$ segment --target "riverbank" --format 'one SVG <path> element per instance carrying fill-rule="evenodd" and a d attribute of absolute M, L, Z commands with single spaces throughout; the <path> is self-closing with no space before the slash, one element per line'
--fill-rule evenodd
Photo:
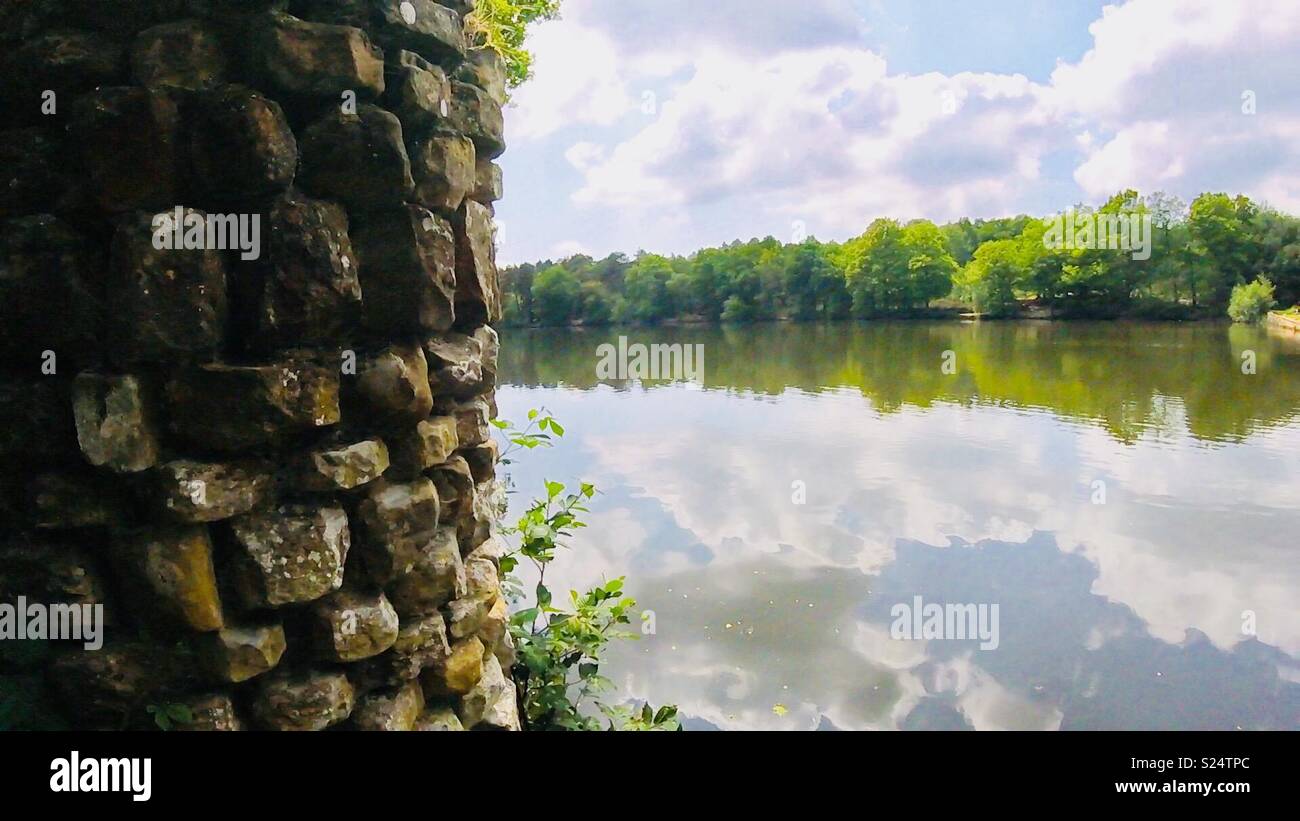
<path fill-rule="evenodd" d="M 714 319 L 697 316 L 672 317 L 653 323 L 621 322 L 590 322 L 579 320 L 564 324 L 518 323 L 502 322 L 500 327 L 510 329 L 644 327 L 746 326 L 771 324 L 792 325 L 809 325 L 846 322 L 923 322 L 946 321 L 962 322 L 991 321 L 1111 322 L 1130 321 L 1184 323 L 1223 323 L 1229 320 L 1220 312 L 1162 303 L 1117 313 L 1092 313 L 1077 311 L 1065 311 L 1027 302 L 1017 313 L 996 315 L 976 312 L 971 306 L 959 305 L 927 308 L 909 312 L 884 314 L 876 316 L 803 319 L 788 317 L 757 318 L 743 321 Z M 1300 330 L 1300 314 L 1292 319 Z"/>
<path fill-rule="evenodd" d="M 1300 333 L 1300 313 L 1293 309 L 1291 311 L 1285 312 L 1273 311 L 1269 313 L 1266 319 L 1266 324 L 1272 327 L 1296 333 Z"/>

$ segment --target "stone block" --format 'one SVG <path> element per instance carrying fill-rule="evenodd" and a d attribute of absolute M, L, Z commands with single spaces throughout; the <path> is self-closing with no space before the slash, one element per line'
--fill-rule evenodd
<path fill-rule="evenodd" d="M 137 35 L 131 50 L 132 73 L 137 83 L 147 87 L 174 87 L 192 91 L 224 83 L 228 71 L 227 58 L 220 40 L 213 28 L 199 20 L 181 20 L 148 28 Z"/>
<path fill-rule="evenodd" d="M 432 482 L 425 477 L 410 483 L 379 482 L 372 486 L 357 508 L 360 533 L 358 544 L 362 561 L 370 578 L 381 585 L 390 583 L 422 560 L 422 554 L 430 542 L 432 534 L 438 525 L 440 510 L 439 496 Z"/>
<path fill-rule="evenodd" d="M 88 183 L 101 208 L 112 213 L 167 208 L 182 200 L 186 192 L 187 166 L 187 148 L 177 96 L 173 90 L 104 86 L 72 102 L 69 132 L 80 152 Z"/>
<path fill-rule="evenodd" d="M 216 204 L 240 204 L 281 193 L 293 182 L 298 164 L 297 142 L 282 109 L 278 103 L 250 89 L 240 86 L 223 86 L 197 95 L 190 127 L 190 144 L 195 181 L 206 197 Z"/>
<path fill-rule="evenodd" d="M 252 706 L 252 712 L 259 724 L 267 729 L 285 731 L 319 731 L 347 720 L 355 706 L 355 692 L 346 675 L 340 672 L 321 672 L 313 671 L 287 675 L 276 674 L 262 679 Z"/>
<path fill-rule="evenodd" d="M 381 426 L 407 426 L 427 417 L 433 406 L 427 364 L 422 348 L 415 345 L 393 345 L 361 362 L 355 383 L 355 401 L 366 418 Z"/>
<path fill-rule="evenodd" d="M 383 54 L 363 30 L 354 27 L 304 21 L 284 13 L 273 11 L 259 17 L 251 25 L 248 55 L 252 70 L 271 90 L 293 96 L 329 98 L 341 102 L 342 92 L 351 91 L 362 97 L 377 97 L 384 92 Z"/>
<path fill-rule="evenodd" d="M 370 328 L 390 334 L 436 332 L 450 329 L 455 319 L 455 303 L 459 296 L 455 237 L 448 222 L 419 205 L 407 205 L 369 215 L 357 225 L 353 233 L 354 244 L 362 263 L 361 280 L 365 296 L 365 319 Z"/>
<path fill-rule="evenodd" d="M 130 578 L 131 586 L 144 591 L 155 600 L 161 611 L 179 619 L 192 630 L 203 632 L 220 630 L 224 625 L 223 614 L 213 561 L 213 547 L 207 528 L 203 526 L 150 527 L 123 536 L 118 547 L 123 566 Z"/>
<path fill-rule="evenodd" d="M 335 204 L 294 195 L 277 200 L 269 215 L 268 257 L 269 265 L 258 315 L 260 329 L 273 347 L 332 345 L 344 340 L 360 324 L 362 299 L 357 260 L 350 238 L 348 217 L 343 208 Z"/>
<path fill-rule="evenodd" d="M 335 662 L 355 662 L 375 656 L 391 648 L 398 638 L 399 628 L 398 614 L 383 593 L 370 594 L 354 590 L 341 590 L 316 601 L 310 610 L 315 630 L 316 650 L 323 660 Z"/>
<path fill-rule="evenodd" d="M 403 732 L 412 730 L 424 709 L 423 692 L 417 683 L 413 682 L 396 689 L 372 692 L 360 699 L 352 715 L 352 726 L 361 731 L 398 731 Z"/>
<path fill-rule="evenodd" d="M 300 181 L 304 188 L 315 195 L 343 203 L 354 216 L 359 212 L 399 206 L 413 196 L 414 186 L 409 157 L 406 150 L 401 123 L 394 114 L 372 105 L 362 104 L 353 115 L 335 107 L 309 126 L 302 135 Z"/>
<path fill-rule="evenodd" d="M 413 176 L 416 184 L 415 198 L 422 206 L 451 215 L 459 208 L 465 197 L 476 184 L 476 156 L 473 142 L 461 135 L 433 134 L 416 142 L 410 149 Z"/>
<path fill-rule="evenodd" d="M 415 428 L 395 437 L 390 451 L 395 476 L 400 479 L 409 479 L 449 459 L 459 446 L 456 431 L 455 417 L 439 416 L 420 421 Z"/>
<path fill-rule="evenodd" d="M 397 611 L 403 618 L 416 617 L 433 612 L 466 592 L 466 583 L 464 567 L 454 529 L 440 526 L 420 550 L 409 568 L 387 587 L 387 593 Z"/>
<path fill-rule="evenodd" d="M 206 233 L 208 214 L 189 208 L 181 210 L 178 228 L 177 212 L 139 213 L 121 220 L 113 236 L 107 301 L 109 354 L 113 361 L 124 366 L 139 363 L 172 364 L 177 360 L 204 361 L 213 357 L 223 343 L 227 316 L 226 267 L 220 251 L 208 247 L 205 238 L 199 248 L 176 247 L 175 231 Z M 156 239 L 162 239 L 163 249 L 158 248 Z"/>
<path fill-rule="evenodd" d="M 288 361 L 277 364 L 255 366 L 205 365 L 184 371 L 167 385 L 166 394 L 172 431 L 183 440 L 198 448 L 226 452 L 245 450 L 267 445 L 280 445 L 297 435 L 337 424 L 339 420 L 339 372 L 319 365 Z"/>
<path fill-rule="evenodd" d="M 346 513 L 339 507 L 281 506 L 272 512 L 249 514 L 231 520 L 231 530 L 238 549 L 237 568 L 240 589 L 246 603 L 253 607 L 276 607 L 313 601 L 341 588 L 345 563 L 350 544 L 350 535 Z"/>
<path fill-rule="evenodd" d="M 292 483 L 296 490 L 315 492 L 330 492 L 351 490 L 374 481 L 384 474 L 389 465 L 389 451 L 383 440 L 376 437 L 349 444 L 326 445 L 309 451 L 300 459 Z"/>
<path fill-rule="evenodd" d="M 490 212 L 481 204 L 473 200 L 465 200 L 452 223 L 456 241 L 456 282 L 455 311 L 456 317 L 463 325 L 474 326 L 500 321 L 501 316 L 501 300 L 495 254 L 495 236 Z"/>
<path fill-rule="evenodd" d="M 136 473 L 150 468 L 157 462 L 160 448 L 154 423 L 154 416 L 141 381 L 135 376 L 111 376 L 83 373 L 74 380 L 74 416 L 80 445 L 87 462 L 97 467 L 104 467 L 119 473 Z"/>
<path fill-rule="evenodd" d="M 274 480 L 268 465 L 254 461 L 208 462 L 183 459 L 163 463 L 152 473 L 148 489 L 149 496 L 165 515 L 177 521 L 198 523 L 219 521 L 250 512 L 268 502 L 274 494 Z"/>
<path fill-rule="evenodd" d="M 222 681 L 232 683 L 240 683 L 269 672 L 278 665 L 286 648 L 286 639 L 283 627 L 277 623 L 256 625 L 230 625 L 205 637 L 200 652 L 208 670 Z"/>

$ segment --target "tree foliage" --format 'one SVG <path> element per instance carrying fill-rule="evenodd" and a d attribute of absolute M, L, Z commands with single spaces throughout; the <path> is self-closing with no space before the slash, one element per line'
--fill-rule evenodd
<path fill-rule="evenodd" d="M 598 261 L 585 255 L 504 269 L 508 316 L 515 324 L 605 324 L 613 321 L 647 324 L 683 319 L 737 323 L 778 319 L 804 320 L 925 315 L 938 304 L 951 308 L 959 303 L 986 315 L 1017 315 L 1029 302 L 1057 316 L 1179 318 L 1224 315 L 1233 289 L 1263 275 L 1273 283 L 1280 304 L 1300 303 L 1300 220 L 1238 196 L 1207 192 L 1188 205 L 1173 195 L 1123 190 L 1098 207 L 1076 206 L 1077 217 L 1112 222 L 1120 218 L 1150 219 L 1150 258 L 1108 246 L 1083 247 L 1046 241 L 1057 219 L 1022 216 L 991 220 L 961 220 L 941 226 L 922 219 L 906 223 L 884 218 L 873 221 L 862 234 L 839 244 L 810 239 L 786 245 L 771 237 L 707 248 L 687 257 L 640 253 L 633 259 L 617 253 Z M 561 279 L 557 267 L 571 275 Z"/>
<path fill-rule="evenodd" d="M 500 54 L 505 64 L 507 84 L 510 88 L 517 87 L 531 76 L 532 54 L 523 47 L 528 27 L 536 21 L 554 18 L 558 13 L 561 0 L 477 0 L 476 8 L 466 17 L 466 29 L 474 47 L 489 48 Z"/>

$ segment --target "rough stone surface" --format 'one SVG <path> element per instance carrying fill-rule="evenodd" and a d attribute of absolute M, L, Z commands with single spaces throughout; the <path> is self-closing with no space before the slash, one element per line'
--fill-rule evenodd
<path fill-rule="evenodd" d="M 486 206 L 501 200 L 504 196 L 504 189 L 502 169 L 499 165 L 486 159 L 481 159 L 476 163 L 475 180 L 474 185 L 468 196 Z"/>
<path fill-rule="evenodd" d="M 319 492 L 354 489 L 378 479 L 389 467 L 389 453 L 384 441 L 375 437 L 352 444 L 324 447 L 313 450 L 307 454 L 296 484 L 303 490 Z"/>
<path fill-rule="evenodd" d="M 505 66 L 491 51 L 468 47 L 464 26 L 473 0 L 14 0 L 0 4 L 0 100 L 8 118 L 0 132 L 0 305 L 0 599 L 104 606 L 106 645 L 93 653 L 68 642 L 20 662 L 42 706 L 77 729 L 205 730 L 342 728 L 440 731 L 511 724 L 490 664 L 509 667 L 514 657 L 498 575 L 501 547 L 493 532 L 501 498 L 486 421 L 494 413 L 500 303 L 491 218 L 501 191 Z"/>
<path fill-rule="evenodd" d="M 286 637 L 282 626 L 278 624 L 243 626 L 229 625 L 209 636 L 203 648 L 203 654 L 209 670 L 223 681 L 233 683 L 244 682 L 270 671 L 278 665 L 286 648 Z"/>
<path fill-rule="evenodd" d="M 196 209 L 182 209 L 179 222 L 175 211 L 138 214 L 122 219 L 112 239 L 108 312 L 108 339 L 113 360 L 121 364 L 169 362 L 209 358 L 221 347 L 227 318 L 226 265 L 220 251 L 206 248 L 156 247 L 155 235 L 174 245 L 175 231 L 206 230 L 207 214 Z"/>
<path fill-rule="evenodd" d="M 439 519 L 440 503 L 436 488 L 428 478 L 421 478 L 411 483 L 376 483 L 357 507 L 361 536 L 358 540 L 361 558 L 368 574 L 375 583 L 386 584 L 400 576 L 420 561 L 421 553 L 428 544 Z"/>
<path fill-rule="evenodd" d="M 251 606 L 276 607 L 315 600 L 341 587 L 350 538 L 346 513 L 339 507 L 312 508 L 305 506 L 283 506 L 274 511 L 247 515 L 231 520 L 231 530 L 241 554 L 238 558 L 242 593 Z"/>
<path fill-rule="evenodd" d="M 424 708 L 423 692 L 417 683 L 411 683 L 392 691 L 373 692 L 362 698 L 352 716 L 352 724 L 356 729 L 364 731 L 411 731 L 421 716 Z"/>
<path fill-rule="evenodd" d="M 481 674 L 473 687 L 462 700 L 459 715 L 464 726 L 472 730 L 520 730 L 515 687 L 505 675 L 497 658 L 490 655 L 483 660 Z"/>
<path fill-rule="evenodd" d="M 192 460 L 175 460 L 161 465 L 153 472 L 151 489 L 153 497 L 170 518 L 185 522 L 216 522 L 246 513 L 264 504 L 273 494 L 273 479 L 266 465 L 254 461 L 232 462 L 203 462 Z"/>
<path fill-rule="evenodd" d="M 450 115 L 451 88 L 449 80 L 441 67 L 432 64 L 415 54 L 403 51 L 399 54 L 397 63 L 390 62 L 386 68 L 386 106 L 401 118 L 408 131 L 423 133 L 443 125 Z"/>
<path fill-rule="evenodd" d="M 332 594 L 316 602 L 311 609 L 317 632 L 317 648 L 323 660 L 337 662 L 354 662 L 380 654 L 392 647 L 398 638 L 399 623 L 397 614 L 383 593 L 367 594 L 350 590 L 344 590 Z"/>
<path fill-rule="evenodd" d="M 205 365 L 185 372 L 168 384 L 166 390 L 172 429 L 181 438 L 199 448 L 229 452 L 282 443 L 294 434 L 335 425 L 340 420 L 338 372 L 315 365 L 286 362 L 281 364 L 260 366 Z"/>
<path fill-rule="evenodd" d="M 433 398 L 430 387 L 427 363 L 423 350 L 419 346 L 393 345 L 364 361 L 357 374 L 356 391 L 362 412 L 384 425 L 412 424 L 428 416 L 433 406 Z"/>
<path fill-rule="evenodd" d="M 477 637 L 472 637 L 453 643 L 451 652 L 447 658 L 430 665 L 421 676 L 421 681 L 426 697 L 430 699 L 455 695 L 465 695 L 471 692 L 483 674 L 485 649 L 483 644 Z"/>
<path fill-rule="evenodd" d="M 427 208 L 452 215 L 460 206 L 466 196 L 476 185 L 476 157 L 474 145 L 468 138 L 459 135 L 435 134 L 417 142 L 410 150 L 413 176 L 416 186 L 415 199 Z"/>
<path fill-rule="evenodd" d="M 499 598 L 500 590 L 496 567 L 492 562 L 482 558 L 477 558 L 465 562 L 467 594 L 451 602 L 447 609 L 449 632 L 453 639 L 461 639 L 480 633 Z"/>
<path fill-rule="evenodd" d="M 488 92 L 474 85 L 453 80 L 450 124 L 453 129 L 468 136 L 474 143 L 480 157 L 492 160 L 502 155 L 505 149 L 502 107 Z"/>
<path fill-rule="evenodd" d="M 268 337 L 272 347 L 328 344 L 351 333 L 360 322 L 362 298 L 357 259 L 350 239 L 348 217 L 343 208 L 333 203 L 296 196 L 290 196 L 277 201 L 269 214 L 268 258 L 270 269 L 265 281 L 258 317 L 261 332 Z"/>
<path fill-rule="evenodd" d="M 456 417 L 441 416 L 419 421 L 414 430 L 406 433 L 396 439 L 390 453 L 395 477 L 402 479 L 410 479 L 428 469 L 446 462 L 454 453 L 458 446 Z"/>
<path fill-rule="evenodd" d="M 373 215 L 358 225 L 352 236 L 362 264 L 362 285 L 366 298 L 366 320 L 371 328 L 383 327 L 412 333 L 445 331 L 453 325 L 458 295 L 456 240 L 449 223 L 419 205 L 406 205 Z"/>
<path fill-rule="evenodd" d="M 412 727 L 413 731 L 464 731 L 464 728 L 454 710 L 448 707 L 429 708 L 420 716 Z"/>
<path fill-rule="evenodd" d="M 409 158 L 403 139 L 402 123 L 391 113 L 372 105 L 362 104 L 354 115 L 335 107 L 305 130 L 301 140 L 301 182 L 307 190 L 323 198 L 338 201 L 355 212 L 398 206 L 414 193 L 414 185 Z"/>
<path fill-rule="evenodd" d="M 499 458 L 499 447 L 495 439 L 490 439 L 478 445 L 463 449 L 462 454 L 468 464 L 476 485 L 492 481 L 495 477 L 495 468 Z"/>
<path fill-rule="evenodd" d="M 455 77 L 458 81 L 472 85 L 485 92 L 499 106 L 504 106 L 508 100 L 505 63 L 497 52 L 490 49 L 472 49 L 466 54 L 466 59 L 455 72 Z"/>
<path fill-rule="evenodd" d="M 403 618 L 424 615 L 439 609 L 454 599 L 466 593 L 466 582 L 463 562 L 454 529 L 440 526 L 418 551 L 409 569 L 388 586 L 387 592 L 394 606 Z"/>
<path fill-rule="evenodd" d="M 473 507 L 476 497 L 476 486 L 468 464 L 462 455 L 457 454 L 429 472 L 429 476 L 437 489 L 443 513 L 443 521 L 455 522 L 473 515 Z"/>
<path fill-rule="evenodd" d="M 286 731 L 319 731 L 347 720 L 355 705 L 355 690 L 344 673 L 311 672 L 283 676 L 277 675 L 263 678 L 252 708 L 258 723 L 267 729 Z"/>
<path fill-rule="evenodd" d="M 227 693 L 213 693 L 178 700 L 169 703 L 183 706 L 190 712 L 190 719 L 175 722 L 175 729 L 183 731 L 213 731 L 226 732 L 243 730 L 244 726 L 238 715 L 233 701 Z"/>
<path fill-rule="evenodd" d="M 228 61 L 218 36 L 207 24 L 197 20 L 187 20 L 155 26 L 139 33 L 131 49 L 131 60 L 133 75 L 138 84 L 148 87 L 173 87 L 191 90 L 196 90 L 220 84 L 227 77 Z"/>
<path fill-rule="evenodd" d="M 481 204 L 473 200 L 465 200 L 453 221 L 456 245 L 456 316 L 463 323 L 483 324 L 498 321 L 501 317 L 501 302 L 495 256 L 495 243 L 490 212 Z"/>
<path fill-rule="evenodd" d="M 384 71 L 383 54 L 360 28 L 304 21 L 283 13 L 270 12 L 252 24 L 253 39 L 249 52 L 254 56 L 254 71 L 274 90 L 292 95 L 339 98 L 344 91 L 352 91 L 360 95 L 378 96 L 384 91 Z"/>
<path fill-rule="evenodd" d="M 377 11 L 376 31 L 380 41 L 390 48 L 409 49 L 428 59 L 459 59 L 465 54 L 465 40 L 459 14 L 434 0 L 375 0 Z"/>
<path fill-rule="evenodd" d="M 470 398 L 475 396 L 484 388 L 483 352 L 481 344 L 475 337 L 458 333 L 449 333 L 430 338 L 425 343 L 426 360 L 429 366 L 430 384 L 437 395 L 449 395 L 456 398 Z"/>
<path fill-rule="evenodd" d="M 191 154 L 195 176 L 207 196 L 220 203 L 231 203 L 246 198 L 260 198 L 281 192 L 292 183 L 297 169 L 297 142 L 280 105 L 259 93 L 240 86 L 225 86 L 198 96 L 191 132 Z"/>
<path fill-rule="evenodd" d="M 74 382 L 74 415 L 81 449 L 90 464 L 123 473 L 135 473 L 152 467 L 158 459 L 159 447 L 151 412 L 147 405 L 143 387 L 137 378 L 130 376 L 115 377 L 81 373 Z"/>
<path fill-rule="evenodd" d="M 154 598 L 163 611 L 181 620 L 193 630 L 201 632 L 220 630 L 224 625 L 223 614 L 213 562 L 213 548 L 207 529 L 201 526 L 149 528 L 122 538 L 121 551 L 127 572 L 138 586 Z"/>

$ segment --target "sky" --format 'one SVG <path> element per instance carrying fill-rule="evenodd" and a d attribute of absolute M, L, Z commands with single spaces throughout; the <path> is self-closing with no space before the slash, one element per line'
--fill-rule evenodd
<path fill-rule="evenodd" d="M 673 255 L 768 234 L 789 243 L 810 236 L 835 242 L 859 235 L 874 217 L 950 219 L 1056 213 L 1077 203 L 1100 203 L 1122 188 L 1173 193 L 1189 201 L 1204 190 L 1242 193 L 1291 213 L 1300 213 L 1300 4 L 1292 0 L 1132 0 L 1114 4 L 1071 0 L 564 0 L 560 19 L 539 24 L 530 37 L 535 76 L 515 92 L 506 112 L 505 199 L 497 207 L 500 263 L 645 250 Z"/>

